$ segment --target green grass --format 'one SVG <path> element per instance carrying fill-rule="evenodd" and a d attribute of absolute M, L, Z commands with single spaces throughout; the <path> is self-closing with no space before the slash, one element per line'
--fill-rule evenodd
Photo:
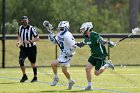
<path fill-rule="evenodd" d="M 61 68 L 58 69 L 59 82 L 58 85 L 54 86 L 50 86 L 50 82 L 52 81 L 53 76 L 52 71 L 50 67 L 42 68 L 38 68 L 38 78 L 39 82 L 34 83 L 30 83 L 31 80 L 33 76 L 32 70 L 33 69 L 29 68 L 26 69 L 28 77 L 29 78 L 27 82 L 23 83 L 18 82 L 21 78 L 22 74 L 20 70 L 20 68 L 10 68 L 0 69 L 0 93 L 140 93 L 140 73 L 140 68 L 138 67 L 127 66 L 125 67 L 116 67 L 114 71 L 113 71 L 109 69 L 99 76 L 92 75 L 92 81 L 94 89 L 93 91 L 83 91 L 83 89 L 87 84 L 85 72 L 84 67 L 70 67 L 69 70 L 70 71 L 73 78 L 76 82 L 72 90 L 66 90 L 68 81 L 65 77 L 61 71 Z"/>
<path fill-rule="evenodd" d="M 118 43 L 119 44 L 115 47 L 110 49 L 111 53 L 110 52 L 111 57 L 111 61 L 112 60 L 114 64 L 118 65 L 125 64 L 129 64 L 131 65 L 136 64 L 140 64 L 139 62 L 140 58 L 139 59 L 140 49 L 140 39 L 127 39 L 122 42 Z M 37 62 L 38 66 L 50 66 L 51 61 L 55 59 L 55 45 L 54 45 L 48 40 L 39 40 L 41 41 L 37 42 L 38 51 L 37 58 Z M 19 66 L 18 61 L 19 48 L 18 48 L 15 46 L 16 42 L 16 40 L 6 40 L 6 51 L 5 62 L 6 62 L 5 66 L 8 67 L 15 66 Z M 90 50 L 88 46 L 86 46 L 82 48 L 78 48 L 76 51 L 76 53 L 71 62 L 72 65 L 85 65 L 89 56 L 90 56 Z M 26 65 L 30 65 L 30 61 L 29 63 L 27 58 L 26 60 Z M 118 41 L 118 39 L 110 39 L 113 41 Z M 2 58 L 2 53 L 0 53 L 0 58 Z M 77 41 L 81 41 L 80 39 L 76 39 Z M 0 47 L 0 50 L 2 50 L 2 47 Z M 0 42 L 0 46 L 2 46 L 1 44 Z M 0 62 L 1 64 L 1 59 Z"/>
<path fill-rule="evenodd" d="M 98 77 L 93 75 L 92 80 L 94 86 L 94 90 L 92 91 L 83 91 L 83 89 L 87 84 L 85 72 L 83 64 L 84 65 L 85 65 L 90 54 L 90 50 L 89 50 L 88 46 L 83 47 L 76 50 L 76 54 L 73 58 L 71 62 L 72 65 L 80 65 L 83 67 L 73 67 L 69 68 L 73 78 L 76 82 L 75 87 L 71 90 L 66 90 L 67 86 L 66 87 L 67 81 L 67 80 L 61 72 L 61 69 L 59 68 L 59 73 L 60 81 L 58 86 L 52 87 L 50 85 L 50 81 L 51 83 L 53 77 L 52 70 L 50 67 L 42 68 L 38 68 L 38 76 L 39 82 L 37 83 L 30 83 L 30 79 L 31 80 L 33 75 L 32 70 L 33 69 L 27 68 L 27 72 L 29 79 L 29 81 L 24 83 L 18 83 L 21 78 L 22 74 L 21 75 L 21 70 L 18 68 L 6 68 L 4 69 L 0 68 L 0 93 L 77 93 L 75 92 L 82 93 L 133 93 L 140 93 L 140 70 L 139 66 L 134 67 L 124 66 L 123 65 L 128 64 L 132 65 L 135 64 L 140 65 L 139 61 L 140 59 L 139 54 L 140 56 L 140 39 L 136 39 L 130 40 L 132 39 L 126 39 L 125 41 L 121 42 L 115 47 L 110 49 L 111 53 L 111 59 L 115 65 L 121 65 L 122 63 L 122 67 L 116 67 L 114 71 L 108 70 L 100 76 Z M 40 40 L 37 44 L 38 49 L 37 64 L 39 66 L 50 66 L 51 61 L 55 59 L 55 45 L 51 44 L 48 40 Z M 15 47 L 16 40 L 6 40 L 6 57 L 5 55 L 6 63 L 6 67 L 8 67 L 19 66 L 18 61 L 19 48 Z M 25 66 L 30 66 L 30 62 L 26 58 Z M 113 41 L 118 41 L 118 39 L 110 39 Z M 0 53 L 0 58 L 2 58 L 2 53 Z M 77 41 L 82 41 L 78 39 Z M 2 46 L 1 44 L 0 42 L 0 46 Z M 2 47 L 0 47 L 1 51 Z M 1 64 L 1 59 L 0 62 Z"/>

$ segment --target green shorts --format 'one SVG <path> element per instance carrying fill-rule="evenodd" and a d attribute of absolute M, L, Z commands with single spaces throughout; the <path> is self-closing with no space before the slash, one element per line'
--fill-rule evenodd
<path fill-rule="evenodd" d="M 94 67 L 95 65 L 95 70 L 99 70 L 100 68 L 106 64 L 106 62 L 105 58 L 102 59 L 96 58 L 92 56 L 90 56 L 88 60 L 88 62 L 92 64 Z"/>

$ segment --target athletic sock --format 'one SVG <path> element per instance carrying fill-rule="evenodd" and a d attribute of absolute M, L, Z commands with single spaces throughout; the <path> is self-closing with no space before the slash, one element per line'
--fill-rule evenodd
<path fill-rule="evenodd" d="M 106 64 L 102 67 L 109 68 L 109 64 Z"/>
<path fill-rule="evenodd" d="M 25 74 L 23 74 L 23 76 L 28 76 Z"/>
<path fill-rule="evenodd" d="M 70 83 L 72 80 L 71 76 L 68 80 L 69 80 Z"/>
<path fill-rule="evenodd" d="M 92 82 L 88 82 L 88 86 L 92 86 Z"/>
<path fill-rule="evenodd" d="M 58 78 L 58 75 L 56 74 L 54 74 L 54 78 Z"/>
<path fill-rule="evenodd" d="M 38 75 L 37 74 L 37 67 L 35 67 L 33 68 L 34 76 Z"/>

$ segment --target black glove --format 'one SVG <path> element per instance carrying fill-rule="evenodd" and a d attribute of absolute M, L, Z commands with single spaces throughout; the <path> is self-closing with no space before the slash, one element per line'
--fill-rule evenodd
<path fill-rule="evenodd" d="M 82 47 L 87 44 L 83 43 L 85 42 L 77 42 L 76 45 L 81 48 Z"/>

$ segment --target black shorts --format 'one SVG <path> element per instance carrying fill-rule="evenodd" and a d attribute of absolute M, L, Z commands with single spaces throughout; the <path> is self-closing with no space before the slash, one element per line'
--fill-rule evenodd
<path fill-rule="evenodd" d="M 92 64 L 94 67 L 95 65 L 95 70 L 99 70 L 100 68 L 106 64 L 106 62 L 105 58 L 101 59 L 95 58 L 92 56 L 90 56 L 88 60 L 88 62 Z"/>
<path fill-rule="evenodd" d="M 20 48 L 19 59 L 21 59 L 25 60 L 27 56 L 29 60 L 31 63 L 36 63 L 36 59 L 37 51 L 37 47 L 36 46 L 25 48 L 27 47 L 20 46 Z"/>

